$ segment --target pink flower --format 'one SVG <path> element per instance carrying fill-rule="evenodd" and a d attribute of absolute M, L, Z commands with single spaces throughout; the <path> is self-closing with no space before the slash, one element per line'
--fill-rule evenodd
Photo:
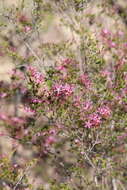
<path fill-rule="evenodd" d="M 77 144 L 81 142 L 80 141 L 79 139 L 75 139 L 75 141 L 73 141 Z"/>
<path fill-rule="evenodd" d="M 79 96 L 75 96 L 74 99 L 74 106 L 79 107 L 80 109 L 81 101 Z"/>
<path fill-rule="evenodd" d="M 108 44 L 110 48 L 116 48 L 116 43 L 110 40 L 109 42 L 108 40 Z"/>
<path fill-rule="evenodd" d="M 107 118 L 111 115 L 111 109 L 107 106 L 103 105 L 105 106 L 100 107 L 98 110 L 98 112 L 102 117 Z"/>
<path fill-rule="evenodd" d="M 36 72 L 35 74 L 34 72 L 34 81 L 38 84 L 42 83 L 44 81 L 44 77 L 43 76 L 40 72 Z"/>
<path fill-rule="evenodd" d="M 42 103 L 43 101 L 43 100 L 36 98 L 35 98 L 30 101 L 33 103 Z"/>
<path fill-rule="evenodd" d="M 123 140 L 127 138 L 127 133 L 124 134 L 120 136 L 117 136 L 118 141 L 119 140 Z"/>
<path fill-rule="evenodd" d="M 55 135 L 56 134 L 56 130 L 55 129 L 51 129 L 49 132 L 49 134 Z"/>
<path fill-rule="evenodd" d="M 111 34 L 109 30 L 105 28 L 105 30 L 104 28 L 101 32 L 101 34 L 103 37 L 107 37 L 111 35 L 109 34 Z"/>
<path fill-rule="evenodd" d="M 16 52 L 17 48 L 12 46 L 8 49 L 11 50 L 9 51 Z"/>
<path fill-rule="evenodd" d="M 67 68 L 65 66 L 61 65 L 57 67 L 56 66 L 56 70 L 60 71 L 62 75 L 62 79 L 66 79 L 67 77 Z"/>
<path fill-rule="evenodd" d="M 55 143 L 56 142 L 56 138 L 53 136 L 49 136 L 46 140 L 46 145 L 45 143 L 46 147 Z"/>
<path fill-rule="evenodd" d="M 31 27 L 29 26 L 25 26 L 24 28 L 24 32 L 29 32 L 31 29 Z"/>
<path fill-rule="evenodd" d="M 88 111 L 92 109 L 92 102 L 90 101 L 87 101 L 83 102 L 83 109 L 84 111 Z"/>
<path fill-rule="evenodd" d="M 80 76 L 80 80 L 83 85 L 87 88 L 89 89 L 91 85 L 91 82 L 87 74 L 84 74 Z"/>
<path fill-rule="evenodd" d="M 126 60 L 123 58 L 122 58 L 119 60 L 118 61 L 115 67 L 116 67 L 117 70 L 125 64 L 126 64 Z"/>
<path fill-rule="evenodd" d="M 0 98 L 3 98 L 7 96 L 7 93 L 0 93 Z"/>
<path fill-rule="evenodd" d="M 25 119 L 18 117 L 12 117 L 11 120 L 12 123 L 17 124 L 24 124 L 26 122 Z"/>
<path fill-rule="evenodd" d="M 14 69 L 9 73 L 13 76 L 10 77 L 18 80 L 20 79 L 23 80 L 25 79 L 24 75 L 21 71 Z"/>
<path fill-rule="evenodd" d="M 127 47 L 127 41 L 125 44 L 124 42 L 124 47 Z"/>
<path fill-rule="evenodd" d="M 101 123 L 101 118 L 97 113 L 93 113 L 89 115 L 88 120 L 89 121 L 85 122 L 85 127 L 88 128 L 98 127 Z"/>
<path fill-rule="evenodd" d="M 27 113 L 31 115 L 34 115 L 35 114 L 35 110 L 34 110 L 27 106 L 25 106 L 24 109 L 26 112 Z"/>
<path fill-rule="evenodd" d="M 69 84 L 65 84 L 63 87 L 63 88 L 65 95 L 70 96 L 73 92 L 73 87 Z"/>
<path fill-rule="evenodd" d="M 124 32 L 122 31 L 118 31 L 118 35 L 122 37 L 124 36 Z"/>
<path fill-rule="evenodd" d="M 65 66 L 66 66 L 72 63 L 72 59 L 68 58 L 62 60 L 62 65 Z"/>
<path fill-rule="evenodd" d="M 110 78 L 111 73 L 109 71 L 105 70 L 104 70 L 100 72 L 101 76 L 104 77 Z"/>
<path fill-rule="evenodd" d="M 26 94 L 27 92 L 27 88 L 26 88 L 22 86 L 20 87 L 20 91 L 22 94 Z"/>
<path fill-rule="evenodd" d="M 56 96 L 68 96 L 72 95 L 73 91 L 73 87 L 69 84 L 65 83 L 67 84 L 55 84 L 53 87 L 53 91 L 55 92 Z"/>
<path fill-rule="evenodd" d="M 38 84 L 42 84 L 40 83 L 44 82 L 44 77 L 40 71 L 39 73 L 36 69 L 36 68 L 30 66 L 30 67 L 27 68 L 28 72 L 30 75 L 31 78 L 32 76 L 33 81 Z"/>
<path fill-rule="evenodd" d="M 0 136 L 6 136 L 8 135 L 3 132 L 0 132 Z"/>
<path fill-rule="evenodd" d="M 65 69 L 66 68 L 62 65 L 59 66 L 58 67 L 57 65 L 56 70 L 60 71 L 64 71 Z"/>
<path fill-rule="evenodd" d="M 88 120 L 89 121 L 85 122 L 85 127 L 88 128 L 92 128 L 93 126 L 92 122 Z"/>
<path fill-rule="evenodd" d="M 28 20 L 28 18 L 24 15 L 20 15 L 19 20 L 21 22 L 27 22 Z"/>
<path fill-rule="evenodd" d="M 8 120 L 7 114 L 6 116 L 4 113 L 0 113 L 0 120 L 4 120 L 4 121 Z"/>

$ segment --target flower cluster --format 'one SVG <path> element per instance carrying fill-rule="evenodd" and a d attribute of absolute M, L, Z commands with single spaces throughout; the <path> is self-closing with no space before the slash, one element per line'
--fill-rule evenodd
<path fill-rule="evenodd" d="M 104 28 L 103 30 L 102 28 L 101 35 L 104 37 L 108 37 L 112 34 L 111 33 L 108 29 Z"/>
<path fill-rule="evenodd" d="M 84 74 L 80 76 L 80 81 L 88 90 L 91 86 L 91 82 L 89 78 L 88 74 Z"/>
<path fill-rule="evenodd" d="M 107 106 L 103 105 L 105 106 L 101 106 L 103 107 L 98 108 L 98 112 L 102 117 L 107 118 L 111 115 L 111 109 Z"/>
<path fill-rule="evenodd" d="M 5 92 L 1 93 L 0 94 L 0 98 L 5 98 L 7 95 L 7 93 L 3 93 Z"/>
<path fill-rule="evenodd" d="M 66 58 L 67 59 L 63 59 L 61 63 L 63 66 L 67 66 L 71 64 L 73 61 L 72 59 Z"/>
<path fill-rule="evenodd" d="M 53 86 L 53 91 L 57 97 L 61 97 L 62 95 L 62 97 L 67 96 L 71 96 L 73 92 L 73 88 L 72 85 L 65 83 L 67 84 L 58 84 L 58 83 Z"/>
<path fill-rule="evenodd" d="M 83 102 L 83 110 L 86 111 L 90 111 L 92 109 L 93 105 L 92 101 L 87 101 Z"/>
<path fill-rule="evenodd" d="M 27 68 L 28 73 L 31 78 L 33 81 L 34 82 L 37 84 L 42 84 L 40 83 L 44 82 L 44 77 L 42 73 L 36 70 L 38 69 L 35 68 L 30 66 L 30 67 Z"/>
<path fill-rule="evenodd" d="M 100 118 L 99 114 L 95 113 L 93 113 L 89 115 L 88 120 L 85 124 L 86 129 L 87 128 L 98 127 L 101 123 L 101 116 Z"/>
<path fill-rule="evenodd" d="M 85 123 L 85 127 L 88 128 L 99 127 L 102 122 L 102 120 L 103 118 L 108 119 L 111 115 L 111 110 L 108 106 L 104 105 L 104 106 L 99 107 L 96 112 L 92 113 L 88 116 L 88 119 Z"/>
<path fill-rule="evenodd" d="M 16 82 L 19 80 L 24 80 L 25 78 L 23 73 L 17 69 L 13 69 L 10 73 L 11 74 L 11 78 L 14 80 L 18 80 Z"/>

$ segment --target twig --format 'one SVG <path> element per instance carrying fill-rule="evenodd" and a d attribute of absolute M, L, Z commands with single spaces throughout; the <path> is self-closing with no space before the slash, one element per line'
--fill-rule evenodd
<path fill-rule="evenodd" d="M 86 153 L 84 152 L 86 158 L 89 162 L 90 165 L 95 169 L 96 168 Z"/>
<path fill-rule="evenodd" d="M 23 174 L 14 186 L 13 189 L 13 190 L 17 190 L 16 189 L 21 183 L 23 179 L 26 174 L 26 172 L 30 167 L 29 165 L 25 170 Z"/>
<path fill-rule="evenodd" d="M 113 190 L 117 190 L 116 178 L 115 180 L 113 177 L 112 182 Z"/>
<path fill-rule="evenodd" d="M 19 180 L 14 187 L 13 190 L 17 190 L 16 189 L 21 182 L 22 182 L 23 178 L 25 175 L 24 173 L 20 178 Z"/>
<path fill-rule="evenodd" d="M 38 61 L 41 65 L 42 63 L 42 61 L 39 57 L 31 47 L 28 43 L 29 42 L 26 42 L 24 41 L 25 46 L 30 50 L 33 55 Z"/>

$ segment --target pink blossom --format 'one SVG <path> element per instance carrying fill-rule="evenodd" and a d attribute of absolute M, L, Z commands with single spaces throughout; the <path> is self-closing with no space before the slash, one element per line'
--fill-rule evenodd
<path fill-rule="evenodd" d="M 90 101 L 87 101 L 83 102 L 83 109 L 84 111 L 88 111 L 92 109 L 92 102 Z"/>
<path fill-rule="evenodd" d="M 91 82 L 87 74 L 84 74 L 80 76 L 80 80 L 83 85 L 87 88 L 90 88 L 91 84 Z"/>
<path fill-rule="evenodd" d="M 118 104 L 122 104 L 122 96 L 120 95 L 115 95 L 115 100 L 116 100 Z"/>
<path fill-rule="evenodd" d="M 0 132 L 0 136 L 7 136 L 4 132 Z"/>
<path fill-rule="evenodd" d="M 116 46 L 116 43 L 110 40 L 109 42 L 108 40 L 108 44 L 110 48 L 116 48 L 117 44 Z"/>
<path fill-rule="evenodd" d="M 124 32 L 122 31 L 118 31 L 118 35 L 120 36 L 124 36 Z"/>
<path fill-rule="evenodd" d="M 125 44 L 124 42 L 124 47 L 127 47 L 127 41 Z"/>
<path fill-rule="evenodd" d="M 127 133 L 124 134 L 119 136 L 117 136 L 118 141 L 119 140 L 123 140 L 126 139 L 127 135 Z"/>
<path fill-rule="evenodd" d="M 11 122 L 15 123 L 16 125 L 16 123 L 19 124 L 24 124 L 26 122 L 25 119 L 18 117 L 12 117 L 11 120 Z"/>
<path fill-rule="evenodd" d="M 29 26 L 25 26 L 24 28 L 24 32 L 29 32 L 31 29 L 31 27 Z"/>
<path fill-rule="evenodd" d="M 56 140 L 55 136 L 49 136 L 46 140 L 46 144 L 44 145 L 48 146 L 53 144 L 57 141 Z"/>
<path fill-rule="evenodd" d="M 16 168 L 18 167 L 18 164 L 14 164 L 13 167 Z"/>
<path fill-rule="evenodd" d="M 73 87 L 69 84 L 65 83 L 67 84 L 55 84 L 53 87 L 53 91 L 55 92 L 56 96 L 68 96 L 72 95 L 73 91 Z"/>
<path fill-rule="evenodd" d="M 44 77 L 43 76 L 40 72 L 36 72 L 35 74 L 34 72 L 34 81 L 38 84 L 42 83 L 44 81 Z"/>
<path fill-rule="evenodd" d="M 65 95 L 70 96 L 73 92 L 73 87 L 69 84 L 65 84 L 63 87 L 65 94 Z"/>
<path fill-rule="evenodd" d="M 79 96 L 75 96 L 74 100 L 74 104 L 76 107 L 80 107 L 81 103 L 80 97 Z"/>
<path fill-rule="evenodd" d="M 122 58 L 119 60 L 118 61 L 116 65 L 116 69 L 118 69 L 124 65 L 125 63 L 126 65 L 126 60 L 123 58 Z"/>
<path fill-rule="evenodd" d="M 3 153 L 5 154 L 0 154 L 0 159 L 7 158 L 7 154 Z"/>
<path fill-rule="evenodd" d="M 67 68 L 65 66 L 61 65 L 57 67 L 56 66 L 56 70 L 60 71 L 62 75 L 62 79 L 66 79 L 67 77 Z"/>
<path fill-rule="evenodd" d="M 100 125 L 101 123 L 101 117 L 98 115 L 100 114 L 94 113 L 93 113 L 88 116 L 88 120 L 89 121 L 85 122 L 85 127 L 88 128 L 96 127 Z"/>
<path fill-rule="evenodd" d="M 7 93 L 0 93 L 0 98 L 3 98 L 7 96 Z"/>
<path fill-rule="evenodd" d="M 92 122 L 88 120 L 89 121 L 85 122 L 85 127 L 88 128 L 92 128 L 93 126 Z"/>
<path fill-rule="evenodd" d="M 101 106 L 98 110 L 98 112 L 102 117 L 107 118 L 111 115 L 111 109 L 107 106 L 103 105 L 105 106 Z"/>
<path fill-rule="evenodd" d="M 6 114 L 2 113 L 0 113 L 0 119 L 5 121 L 9 119 L 8 118 Z"/>
<path fill-rule="evenodd" d="M 20 88 L 20 92 L 23 94 L 27 93 L 27 88 L 21 86 Z"/>
<path fill-rule="evenodd" d="M 72 63 L 72 59 L 68 58 L 64 59 L 63 59 L 61 63 L 62 63 L 62 65 L 66 66 Z"/>
<path fill-rule="evenodd" d="M 66 68 L 62 65 L 59 66 L 58 67 L 57 65 L 56 70 L 60 71 L 64 71 L 65 69 Z"/>
<path fill-rule="evenodd" d="M 28 20 L 28 18 L 24 15 L 20 15 L 19 20 L 21 22 L 27 22 Z"/>
<path fill-rule="evenodd" d="M 75 141 L 74 142 L 78 145 L 80 145 L 80 140 L 79 139 L 75 139 Z"/>
<path fill-rule="evenodd" d="M 33 103 L 42 103 L 43 101 L 43 100 L 36 98 L 35 98 L 30 101 Z"/>
<path fill-rule="evenodd" d="M 9 51 L 16 52 L 17 48 L 12 46 L 8 49 L 11 50 Z"/>
<path fill-rule="evenodd" d="M 25 106 L 24 109 L 26 112 L 27 113 L 31 115 L 34 115 L 35 114 L 35 110 L 34 110 L 27 106 Z"/>
<path fill-rule="evenodd" d="M 109 30 L 105 28 L 105 30 L 104 28 L 101 32 L 101 35 L 104 37 L 109 37 L 111 33 L 110 32 Z"/>
<path fill-rule="evenodd" d="M 55 129 L 51 129 L 49 132 L 49 134 L 54 134 L 52 135 L 56 134 L 56 130 Z"/>
<path fill-rule="evenodd" d="M 110 73 L 109 71 L 105 70 L 104 70 L 100 72 L 101 76 L 105 77 L 109 77 Z"/>
<path fill-rule="evenodd" d="M 40 83 L 44 82 L 44 77 L 42 73 L 37 71 L 36 68 L 30 66 L 30 67 L 27 68 L 28 72 L 30 75 L 31 78 L 32 76 L 33 81 L 38 84 L 42 84 Z"/>
<path fill-rule="evenodd" d="M 19 79 L 24 80 L 25 78 L 23 72 L 22 72 L 18 70 L 14 69 L 9 73 L 13 76 L 10 77 L 17 79 L 18 81 Z"/>

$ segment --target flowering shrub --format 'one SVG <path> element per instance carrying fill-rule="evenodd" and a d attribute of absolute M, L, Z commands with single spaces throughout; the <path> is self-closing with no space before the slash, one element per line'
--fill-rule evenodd
<path fill-rule="evenodd" d="M 86 29 L 82 22 L 82 16 L 88 2 L 75 0 L 60 2 L 53 0 L 52 2 L 48 1 L 34 0 L 34 5 L 31 18 L 20 9 L 13 11 L 3 13 L 3 17 L 7 19 L 7 22 L 12 23 L 14 35 L 18 42 L 23 44 L 26 50 L 23 56 L 13 39 L 7 38 L 7 43 L 2 45 L 2 52 L 14 61 L 14 69 L 9 73 L 11 81 L 7 84 L 4 80 L 0 82 L 0 98 L 2 106 L 0 116 L 0 123 L 6 132 L 0 132 L 0 138 L 5 137 L 12 140 L 11 156 L 1 154 L 0 159 L 0 188 L 23 189 L 51 189 L 55 190 L 60 189 L 64 190 L 89 189 L 101 189 L 108 190 L 125 189 L 126 185 L 126 151 L 127 119 L 126 115 L 127 109 L 126 54 L 127 50 L 126 41 L 126 35 L 121 31 L 113 32 L 106 28 L 99 28 L 99 33 L 97 41 L 92 35 L 92 31 Z M 62 22 L 75 34 L 74 38 L 59 44 L 43 44 L 40 37 L 41 26 L 44 14 L 53 14 L 55 8 L 63 17 L 66 11 L 68 18 Z M 26 148 L 31 149 L 32 155 L 28 160 L 26 154 L 23 158 L 20 153 L 21 146 L 24 153 Z M 12 104 L 13 110 L 7 112 L 2 107 L 6 104 Z M 38 46 L 34 50 L 33 41 L 33 37 L 38 42 Z M 106 61 L 105 56 L 110 54 L 111 61 Z M 34 182 L 39 178 L 40 180 L 39 185 L 35 183 L 37 187 L 34 186 Z M 30 173 L 35 176 L 31 183 Z M 99 48 L 99 43 L 102 43 L 103 48 Z M 26 5 L 24 0 L 21 7 Z M 71 16 L 71 10 L 74 11 Z"/>

